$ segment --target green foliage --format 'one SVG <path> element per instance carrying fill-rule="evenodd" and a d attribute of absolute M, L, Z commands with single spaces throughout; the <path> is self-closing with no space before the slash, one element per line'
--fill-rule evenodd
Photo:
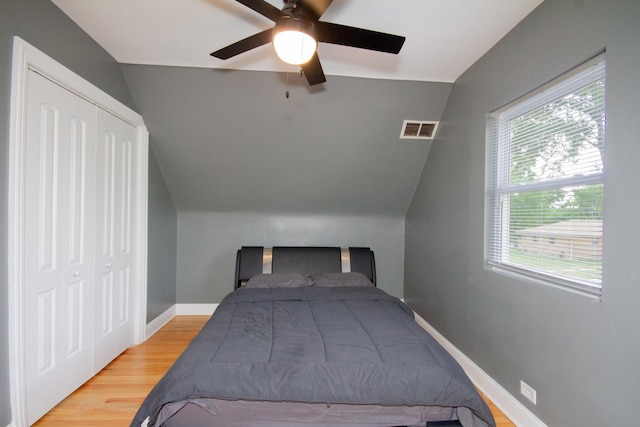
<path fill-rule="evenodd" d="M 601 276 L 602 261 L 597 259 L 590 261 L 584 261 L 564 259 L 560 259 L 556 257 L 543 257 L 535 255 L 529 255 L 517 249 L 511 249 L 509 256 L 510 263 L 539 270 L 547 272 L 554 272 L 556 275 L 564 277 L 577 278 L 590 281 L 596 281 L 600 280 Z"/>
<path fill-rule="evenodd" d="M 510 226 L 513 231 L 572 219 L 591 220 L 602 219 L 603 184 L 596 184 L 577 187 L 568 187 L 557 189 L 521 192 L 510 195 L 510 206 L 511 218 Z"/>
<path fill-rule="evenodd" d="M 604 80 L 600 80 L 514 118 L 509 121 L 511 140 L 509 155 L 510 173 L 510 185 L 523 184 L 523 191 L 507 195 L 510 208 L 510 227 L 512 231 L 572 219 L 602 219 L 603 188 L 601 184 L 528 191 L 525 186 L 530 183 L 561 178 L 601 173 L 603 169 L 605 120 L 604 107 Z"/>
<path fill-rule="evenodd" d="M 588 149 L 597 149 L 600 154 L 600 162 L 592 166 L 601 170 L 604 157 L 604 132 L 605 128 L 604 97 L 604 81 L 597 81 L 589 85 L 510 120 L 511 146 L 510 157 L 510 180 L 512 184 L 533 182 L 542 179 L 556 178 L 565 175 L 572 164 L 577 164 Z"/>

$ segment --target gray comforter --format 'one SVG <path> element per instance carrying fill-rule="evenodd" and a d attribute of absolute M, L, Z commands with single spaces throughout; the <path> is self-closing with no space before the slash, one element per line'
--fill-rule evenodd
<path fill-rule="evenodd" d="M 412 311 L 398 299 L 374 287 L 341 287 L 327 288 L 303 287 L 301 288 L 239 289 L 226 297 L 201 332 L 151 392 L 139 410 L 131 426 L 154 425 L 160 409 L 167 403 L 205 397 L 229 400 L 242 400 L 394 405 L 428 405 L 469 408 L 478 425 L 495 425 L 490 411 L 458 364 L 442 347 L 413 320 Z"/>

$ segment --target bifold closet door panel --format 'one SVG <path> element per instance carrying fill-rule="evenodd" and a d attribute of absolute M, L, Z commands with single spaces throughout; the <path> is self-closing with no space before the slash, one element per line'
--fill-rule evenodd
<path fill-rule="evenodd" d="M 137 225 L 133 201 L 137 198 L 134 168 L 136 164 L 135 154 L 136 128 L 124 121 L 98 108 L 97 166 L 96 215 L 96 278 L 95 309 L 96 317 L 94 333 L 95 369 L 99 370 L 133 343 L 132 305 L 133 279 L 135 275 L 135 240 L 132 236 Z"/>
<path fill-rule="evenodd" d="M 25 314 L 24 355 L 28 421 L 30 425 L 93 375 L 93 295 L 95 275 L 94 255 L 95 223 L 95 156 L 96 110 L 94 105 L 54 83 L 37 73 L 30 70 L 28 77 L 25 174 L 24 220 L 24 248 L 23 261 L 25 278 L 24 301 Z"/>

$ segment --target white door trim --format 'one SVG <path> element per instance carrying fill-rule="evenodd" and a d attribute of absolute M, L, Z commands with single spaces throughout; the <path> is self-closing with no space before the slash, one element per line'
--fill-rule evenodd
<path fill-rule="evenodd" d="M 14 37 L 10 113 L 8 232 L 8 295 L 9 299 L 8 320 L 11 407 L 12 411 L 12 425 L 18 427 L 27 426 L 24 360 L 24 238 L 24 192 L 27 76 L 30 69 L 35 71 L 74 93 L 136 127 L 138 140 L 136 141 L 138 165 L 140 175 L 138 192 L 140 196 L 136 207 L 139 217 L 136 238 L 139 250 L 137 262 L 139 274 L 135 277 L 134 306 L 134 339 L 136 343 L 144 341 L 146 321 L 147 255 L 148 185 L 148 132 L 140 115 L 18 37 Z"/>

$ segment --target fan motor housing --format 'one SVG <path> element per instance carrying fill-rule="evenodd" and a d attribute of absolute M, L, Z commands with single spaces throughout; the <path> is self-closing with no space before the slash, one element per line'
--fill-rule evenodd
<path fill-rule="evenodd" d="M 273 29 L 273 33 L 274 35 L 281 31 L 296 31 L 305 33 L 316 39 L 315 27 L 312 22 L 308 19 L 296 16 L 286 15 L 277 20 Z"/>

